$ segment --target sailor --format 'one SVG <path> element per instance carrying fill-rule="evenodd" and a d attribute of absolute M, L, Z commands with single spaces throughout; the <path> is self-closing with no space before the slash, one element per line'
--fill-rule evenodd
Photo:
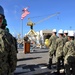
<path fill-rule="evenodd" d="M 74 32 L 73 31 L 69 31 L 68 36 L 68 42 L 65 43 L 67 44 L 65 44 L 63 49 L 64 63 L 65 67 L 66 75 L 75 75 L 75 52 L 74 39 Z M 72 69 L 72 71 L 69 70 Z"/>
<path fill-rule="evenodd" d="M 64 44 L 65 44 L 63 36 L 63 30 L 61 28 L 58 32 L 58 37 L 60 37 L 56 39 L 56 47 L 55 45 L 56 49 L 56 56 L 57 64 L 56 62 L 57 66 L 57 74 L 60 75 L 60 71 L 61 65 L 61 63 L 63 67 L 64 66 L 64 62 L 63 55 L 62 53 Z"/>
<path fill-rule="evenodd" d="M 6 26 L 6 21 L 4 13 L 4 10 L 2 6 L 0 6 L 0 75 L 10 75 L 15 71 L 17 63 L 17 58 L 16 49 L 13 43 L 12 42 L 13 40 L 9 33 L 5 31 L 5 29 L 7 25 Z"/>
<path fill-rule="evenodd" d="M 52 35 L 49 39 L 49 61 L 48 68 L 51 69 L 52 61 L 54 53 L 55 54 L 56 49 L 55 45 L 56 46 L 55 42 L 56 44 L 57 34 L 56 36 L 57 31 L 58 30 L 54 29 L 53 28 Z"/>

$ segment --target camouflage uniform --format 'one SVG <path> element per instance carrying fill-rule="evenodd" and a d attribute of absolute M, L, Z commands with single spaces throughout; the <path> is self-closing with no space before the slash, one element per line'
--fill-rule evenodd
<path fill-rule="evenodd" d="M 17 42 L 17 41 L 16 37 L 13 37 L 14 41 L 14 44 L 16 49 L 16 53 L 18 53 Z"/>
<path fill-rule="evenodd" d="M 75 37 L 74 39 L 74 47 L 75 45 Z"/>
<path fill-rule="evenodd" d="M 55 53 L 56 49 L 55 45 L 56 46 L 55 42 L 56 43 L 57 36 L 56 35 L 52 35 L 49 40 L 49 54 L 50 58 L 49 59 L 49 65 L 47 65 L 51 68 L 53 56 Z"/>
<path fill-rule="evenodd" d="M 0 29 L 0 35 L 2 34 L 6 35 L 4 40 L 6 41 L 4 42 L 5 44 L 5 49 L 0 47 L 0 75 L 10 75 L 13 71 L 14 73 L 15 68 L 16 70 L 17 60 L 17 56 L 15 47 L 12 42 L 13 42 L 13 40 L 11 36 L 9 36 L 11 35 L 7 33 L 2 29 Z M 3 44 L 2 41 L 1 44 Z M 0 37 L 1 37 L 2 36 L 0 36 Z M 5 39 L 6 39 L 7 40 L 5 40 Z M 10 40 L 11 40 L 11 41 L 10 42 Z"/>
<path fill-rule="evenodd" d="M 68 36 L 65 36 L 64 39 L 65 44 L 68 40 Z"/>
<path fill-rule="evenodd" d="M 65 44 L 68 40 L 68 30 L 64 30 L 64 38 Z"/>
<path fill-rule="evenodd" d="M 64 65 L 64 61 L 62 51 L 63 53 L 63 47 L 65 43 L 64 42 L 64 38 L 63 37 L 59 37 L 56 41 L 56 54 L 57 66 L 57 71 L 59 75 L 60 72 L 59 71 L 61 68 L 61 61 L 62 63 L 62 67 Z"/>
<path fill-rule="evenodd" d="M 66 43 L 63 49 L 64 61 L 64 63 L 66 71 L 66 75 L 71 75 L 71 73 L 70 68 L 72 68 L 72 72 L 73 74 L 72 75 L 75 75 L 75 49 L 74 42 L 75 41 L 71 40 L 67 42 Z"/>
<path fill-rule="evenodd" d="M 16 53 L 18 53 L 17 42 L 17 41 L 16 37 L 12 36 L 9 32 L 9 29 L 7 28 L 5 28 L 6 33 L 10 34 L 10 36 L 13 40 L 13 42 L 12 42 L 16 49 Z"/>

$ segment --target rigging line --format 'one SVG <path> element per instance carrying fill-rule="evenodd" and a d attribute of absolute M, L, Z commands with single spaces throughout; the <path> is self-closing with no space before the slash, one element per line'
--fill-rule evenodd
<path fill-rule="evenodd" d="M 14 33 L 15 31 L 18 35 L 18 33 L 14 27 L 12 25 L 11 27 Z"/>
<path fill-rule="evenodd" d="M 45 14 L 47 15 L 36 16 L 32 17 L 28 17 L 31 18 L 35 18 L 47 16 L 48 16 L 53 14 Z M 60 13 L 59 11 L 58 13 Z"/>
<path fill-rule="evenodd" d="M 35 23 L 36 24 L 37 24 L 46 20 L 52 17 L 58 15 L 56 14 L 61 14 L 58 12 L 56 13 L 51 15 Z"/>

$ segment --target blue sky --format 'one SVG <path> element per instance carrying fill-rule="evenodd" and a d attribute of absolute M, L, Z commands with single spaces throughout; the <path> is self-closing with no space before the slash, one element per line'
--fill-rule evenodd
<path fill-rule="evenodd" d="M 29 16 L 32 21 L 33 22 L 35 23 L 45 18 L 47 18 L 47 16 L 49 16 L 58 12 L 59 12 L 61 13 L 48 19 L 40 23 L 35 25 L 33 28 L 36 32 L 37 31 L 48 29 L 52 29 L 56 28 L 57 30 L 61 29 L 65 30 L 65 29 L 69 30 L 67 29 L 71 29 L 75 30 L 75 0 L 0 0 L 0 5 L 3 6 L 5 12 L 5 16 L 7 20 L 8 26 L 6 26 L 10 29 L 10 33 L 15 34 L 13 35 L 17 35 L 18 33 L 22 34 L 22 23 L 21 19 L 22 9 L 28 6 L 29 6 L 28 10 L 30 11 L 30 14 L 25 17 L 23 21 L 23 34 L 25 34 L 29 32 L 30 28 L 31 27 L 27 26 L 28 18 L 29 18 Z"/>

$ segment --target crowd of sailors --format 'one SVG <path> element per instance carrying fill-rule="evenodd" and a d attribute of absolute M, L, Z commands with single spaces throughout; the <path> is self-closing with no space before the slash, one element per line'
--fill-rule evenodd
<path fill-rule="evenodd" d="M 74 31 L 69 31 L 60 29 L 57 33 L 57 30 L 55 29 L 53 29 L 51 37 L 48 39 L 48 43 L 46 43 L 46 45 L 49 49 L 49 61 L 48 68 L 51 69 L 52 64 L 53 54 L 56 58 L 56 61 L 57 75 L 60 75 L 60 71 L 61 67 L 62 66 L 64 70 L 64 74 L 67 75 L 72 75 L 70 74 L 75 75 L 75 38 L 74 40 L 75 35 Z M 58 32 L 58 37 L 57 35 Z"/>

